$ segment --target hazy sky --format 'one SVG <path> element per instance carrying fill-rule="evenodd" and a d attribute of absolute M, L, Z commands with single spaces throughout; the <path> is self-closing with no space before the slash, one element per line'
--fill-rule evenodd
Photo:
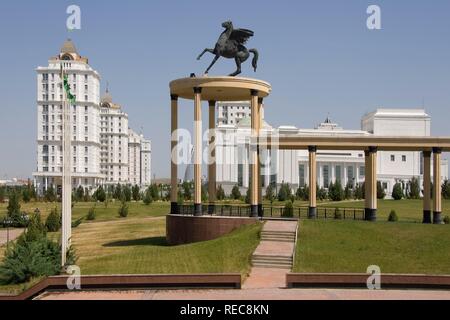
<path fill-rule="evenodd" d="M 187 76 L 192 72 L 201 74 L 213 58 L 207 53 L 199 63 L 195 58 L 206 47 L 212 47 L 222 31 L 221 22 L 231 19 L 235 26 L 255 30 L 255 35 L 248 43 L 248 48 L 257 47 L 260 53 L 259 69 L 255 75 L 248 62 L 244 64 L 242 75 L 266 80 L 272 84 L 273 92 L 266 102 L 265 119 L 274 126 L 289 124 L 309 129 L 323 120 L 330 113 L 331 118 L 345 128 L 359 129 L 361 115 L 380 106 L 398 108 L 418 108 L 425 104 L 427 112 L 432 116 L 432 134 L 450 136 L 450 0 L 418 1 L 407 0 L 385 1 L 378 0 L 250 1 L 186 1 L 79 1 L 0 1 L 0 135 L 0 177 L 30 177 L 36 162 L 36 66 L 47 66 L 48 58 L 57 54 L 64 40 L 69 37 L 73 39 L 81 55 L 89 57 L 90 65 L 102 75 L 102 92 L 108 80 L 114 100 L 129 114 L 131 127 L 151 138 L 153 146 L 153 172 L 158 177 L 169 177 L 170 102 L 168 84 L 172 79 Z M 69 32 L 66 28 L 66 7 L 71 4 L 80 5 L 82 12 L 82 30 Z M 378 4 L 382 11 L 382 30 L 370 31 L 366 28 L 366 10 L 369 4 Z M 180 106 L 180 126 L 192 129 L 193 106 L 183 101 Z M 234 61 L 220 59 L 210 75 L 228 74 L 235 69 Z M 207 108 L 205 104 L 203 115 L 207 122 Z"/>

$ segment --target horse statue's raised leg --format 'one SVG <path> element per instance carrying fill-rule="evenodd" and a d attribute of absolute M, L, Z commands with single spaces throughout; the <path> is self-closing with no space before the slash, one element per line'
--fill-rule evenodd
<path fill-rule="evenodd" d="M 207 52 L 212 53 L 210 54 L 215 54 L 214 49 L 205 48 L 201 54 L 197 57 L 197 60 L 200 60 L 203 55 Z"/>

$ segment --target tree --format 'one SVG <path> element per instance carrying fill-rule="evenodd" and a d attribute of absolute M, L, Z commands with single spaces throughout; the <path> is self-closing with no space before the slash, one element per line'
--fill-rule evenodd
<path fill-rule="evenodd" d="M 105 202 L 107 197 L 105 192 L 102 186 L 99 186 L 93 195 L 96 200 L 100 202 Z"/>
<path fill-rule="evenodd" d="M 410 199 L 420 199 L 420 189 L 419 180 L 415 177 L 413 177 L 408 183 L 408 190 L 407 197 Z"/>
<path fill-rule="evenodd" d="M 61 216 L 58 212 L 57 208 L 55 207 L 56 208 L 52 209 L 46 220 L 45 225 L 47 231 L 50 232 L 56 232 L 60 230 L 61 226 Z"/>
<path fill-rule="evenodd" d="M 217 200 L 221 201 L 225 199 L 225 193 L 223 188 L 222 185 L 219 185 L 217 188 L 216 194 L 217 198 Z"/>
<path fill-rule="evenodd" d="M 239 189 L 238 185 L 234 185 L 231 192 L 231 199 L 236 200 L 240 200 L 241 198 L 241 193 Z"/>
<path fill-rule="evenodd" d="M 445 199 L 450 199 L 450 181 L 447 179 L 443 182 L 442 187 L 442 197 Z"/>
<path fill-rule="evenodd" d="M 22 192 L 22 200 L 26 203 L 30 202 L 31 198 L 31 192 L 29 184 L 28 186 L 23 189 Z"/>
<path fill-rule="evenodd" d="M 348 200 L 353 198 L 353 194 L 352 185 L 349 181 L 346 185 L 346 186 L 344 190 L 344 199 Z"/>
<path fill-rule="evenodd" d="M 9 202 L 7 208 L 7 214 L 9 218 L 14 218 L 19 216 L 20 214 L 20 208 L 21 208 L 19 196 L 18 192 L 12 191 L 9 197 Z"/>
<path fill-rule="evenodd" d="M 288 200 L 289 201 L 286 201 L 284 209 L 282 215 L 284 217 L 293 217 L 294 213 L 294 210 L 292 201 Z"/>
<path fill-rule="evenodd" d="M 156 201 L 159 200 L 160 200 L 160 195 L 159 188 L 157 184 L 153 183 L 150 187 L 152 199 Z M 188 183 L 190 186 L 189 182 Z"/>
<path fill-rule="evenodd" d="M 122 188 L 120 184 L 117 184 L 115 188 L 114 189 L 113 194 L 113 198 L 117 200 L 123 199 L 122 198 Z"/>
<path fill-rule="evenodd" d="M 392 195 L 393 199 L 396 200 L 401 200 L 404 196 L 401 184 L 400 183 L 396 183 L 393 188 Z"/>
<path fill-rule="evenodd" d="M 144 194 L 143 201 L 145 205 L 150 205 L 153 201 L 153 199 L 151 193 L 150 187 L 148 187 L 145 192 Z"/>
<path fill-rule="evenodd" d="M 122 190 L 123 196 L 126 202 L 130 202 L 132 197 L 132 193 L 130 187 L 127 185 L 125 185 Z"/>
<path fill-rule="evenodd" d="M 52 185 L 50 185 L 45 192 L 45 196 L 44 197 L 47 202 L 55 202 L 57 198 L 56 193 Z"/>
<path fill-rule="evenodd" d="M 84 197 L 84 189 L 81 185 L 76 189 L 75 196 L 76 201 L 83 201 Z"/>
<path fill-rule="evenodd" d="M 386 197 L 386 193 L 384 188 L 381 182 L 379 181 L 377 181 L 377 199 L 384 199 Z"/>
<path fill-rule="evenodd" d="M 274 188 L 272 183 L 271 183 L 267 186 L 266 191 L 266 200 L 270 201 L 271 205 L 275 199 L 275 193 Z"/>
<path fill-rule="evenodd" d="M 330 199 L 333 201 L 342 201 L 344 197 L 344 191 L 342 187 L 342 185 L 338 179 L 335 183 L 330 182 L 329 190 L 328 194 Z"/>
<path fill-rule="evenodd" d="M 354 197 L 356 200 L 360 200 L 365 198 L 365 184 L 363 183 L 357 183 L 354 190 Z"/>
<path fill-rule="evenodd" d="M 283 201 L 290 200 L 292 193 L 292 191 L 288 183 L 282 183 L 280 186 L 280 188 L 278 194 L 278 201 Z"/>
<path fill-rule="evenodd" d="M 323 187 L 319 189 L 317 186 L 318 191 L 317 189 L 317 199 L 318 199 L 322 201 L 326 199 L 327 199 L 328 195 L 328 194 L 327 190 L 323 188 Z"/>
<path fill-rule="evenodd" d="M 121 205 L 118 212 L 120 217 L 125 218 L 128 216 L 128 205 L 126 201 L 122 200 Z"/>
<path fill-rule="evenodd" d="M 4 187 L 0 187 L 0 203 L 3 203 L 5 199 L 6 193 L 6 191 Z"/>
<path fill-rule="evenodd" d="M 245 198 L 245 202 L 246 204 L 250 204 L 251 198 L 251 188 L 247 188 L 247 190 Z"/>
<path fill-rule="evenodd" d="M 137 184 L 132 187 L 132 197 L 134 201 L 139 201 L 140 199 L 140 189 L 138 185 Z"/>
<path fill-rule="evenodd" d="M 182 184 L 182 188 L 183 192 L 184 200 L 192 200 L 192 183 L 188 181 L 184 181 Z"/>

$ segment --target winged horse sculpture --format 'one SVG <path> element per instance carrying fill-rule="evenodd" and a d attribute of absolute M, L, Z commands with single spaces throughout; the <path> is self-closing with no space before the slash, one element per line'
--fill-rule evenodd
<path fill-rule="evenodd" d="M 257 49 L 247 49 L 244 45 L 250 37 L 254 35 L 253 31 L 246 29 L 234 29 L 231 21 L 227 21 L 222 24 L 222 27 L 226 29 L 220 36 L 213 50 L 212 49 L 206 48 L 197 58 L 199 61 L 203 55 L 208 52 L 216 56 L 205 72 L 206 75 L 220 57 L 231 59 L 235 59 L 237 70 L 228 76 L 235 76 L 241 73 L 241 64 L 247 60 L 252 52 L 254 56 L 252 62 L 255 73 L 257 68 L 257 63 L 259 55 Z"/>

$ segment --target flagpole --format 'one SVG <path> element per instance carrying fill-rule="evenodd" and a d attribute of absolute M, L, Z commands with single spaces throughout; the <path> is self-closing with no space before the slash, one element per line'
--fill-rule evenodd
<path fill-rule="evenodd" d="M 63 63 L 61 63 L 62 98 L 63 98 L 62 104 L 63 122 L 62 142 L 63 158 L 62 187 L 62 221 L 61 244 L 61 264 L 64 268 L 66 264 L 67 251 L 70 249 L 71 233 L 71 195 L 72 191 L 71 184 L 71 159 L 70 155 L 71 145 L 71 136 L 70 132 L 71 128 L 70 115 L 70 105 L 67 100 L 67 94 L 65 84 L 65 78 L 66 74 L 63 67 Z"/>

